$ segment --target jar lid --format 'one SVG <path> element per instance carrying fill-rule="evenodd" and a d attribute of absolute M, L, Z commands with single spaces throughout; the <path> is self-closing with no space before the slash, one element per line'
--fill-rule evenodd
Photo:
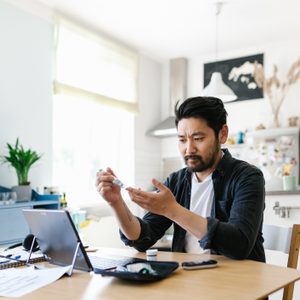
<path fill-rule="evenodd" d="M 146 255 L 149 256 L 156 256 L 158 252 L 158 250 L 156 249 L 149 249 L 146 251 Z"/>

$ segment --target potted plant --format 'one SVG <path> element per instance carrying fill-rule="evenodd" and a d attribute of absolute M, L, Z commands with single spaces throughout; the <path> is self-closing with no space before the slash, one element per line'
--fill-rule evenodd
<path fill-rule="evenodd" d="M 17 193 L 17 200 L 22 201 L 27 200 L 31 200 L 31 196 L 32 190 L 29 183 L 28 176 L 31 166 L 41 158 L 41 154 L 38 154 L 37 152 L 30 149 L 26 150 L 24 148 L 19 142 L 19 138 L 18 137 L 14 146 L 8 143 L 6 144 L 8 149 L 8 155 L 1 156 L 2 162 L 10 164 L 15 170 L 17 175 L 18 181 L 18 185 L 11 189 Z"/>

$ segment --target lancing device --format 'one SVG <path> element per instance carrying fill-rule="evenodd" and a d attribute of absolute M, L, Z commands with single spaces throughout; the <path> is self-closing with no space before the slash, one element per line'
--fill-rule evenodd
<path fill-rule="evenodd" d="M 117 185 L 121 188 L 126 188 L 126 185 L 119 179 L 115 177 L 115 179 L 111 182 L 116 185 Z M 99 172 L 102 172 L 103 170 L 104 169 L 99 169 L 98 173 Z"/>
<path fill-rule="evenodd" d="M 112 182 L 112 183 L 121 187 L 122 188 L 126 188 L 125 184 L 122 182 L 117 178 L 115 178 Z"/>

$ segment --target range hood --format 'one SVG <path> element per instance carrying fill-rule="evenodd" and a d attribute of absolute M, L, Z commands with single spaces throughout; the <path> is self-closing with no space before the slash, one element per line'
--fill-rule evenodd
<path fill-rule="evenodd" d="M 182 101 L 186 98 L 187 86 L 187 67 L 188 63 L 186 58 L 178 58 L 170 60 L 169 64 L 170 80 L 170 88 L 169 117 L 158 124 L 147 132 L 147 135 L 158 137 L 164 137 L 173 136 L 177 135 L 177 131 L 175 125 L 175 120 L 174 111 L 175 105 L 178 100 Z"/>

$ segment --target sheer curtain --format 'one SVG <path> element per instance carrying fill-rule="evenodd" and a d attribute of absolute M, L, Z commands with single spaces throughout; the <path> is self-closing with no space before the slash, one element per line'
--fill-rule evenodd
<path fill-rule="evenodd" d="M 115 171 L 119 178 L 127 184 L 133 184 L 134 156 L 133 136 L 134 130 L 134 114 L 138 109 L 136 96 L 137 82 L 137 73 L 138 61 L 135 52 L 115 42 L 61 19 L 57 23 L 56 74 L 54 83 L 53 128 L 54 159 L 53 182 L 67 195 L 67 200 L 72 206 L 84 202 L 99 199 L 99 195 L 95 192 L 95 175 L 98 170 L 109 166 Z"/>

